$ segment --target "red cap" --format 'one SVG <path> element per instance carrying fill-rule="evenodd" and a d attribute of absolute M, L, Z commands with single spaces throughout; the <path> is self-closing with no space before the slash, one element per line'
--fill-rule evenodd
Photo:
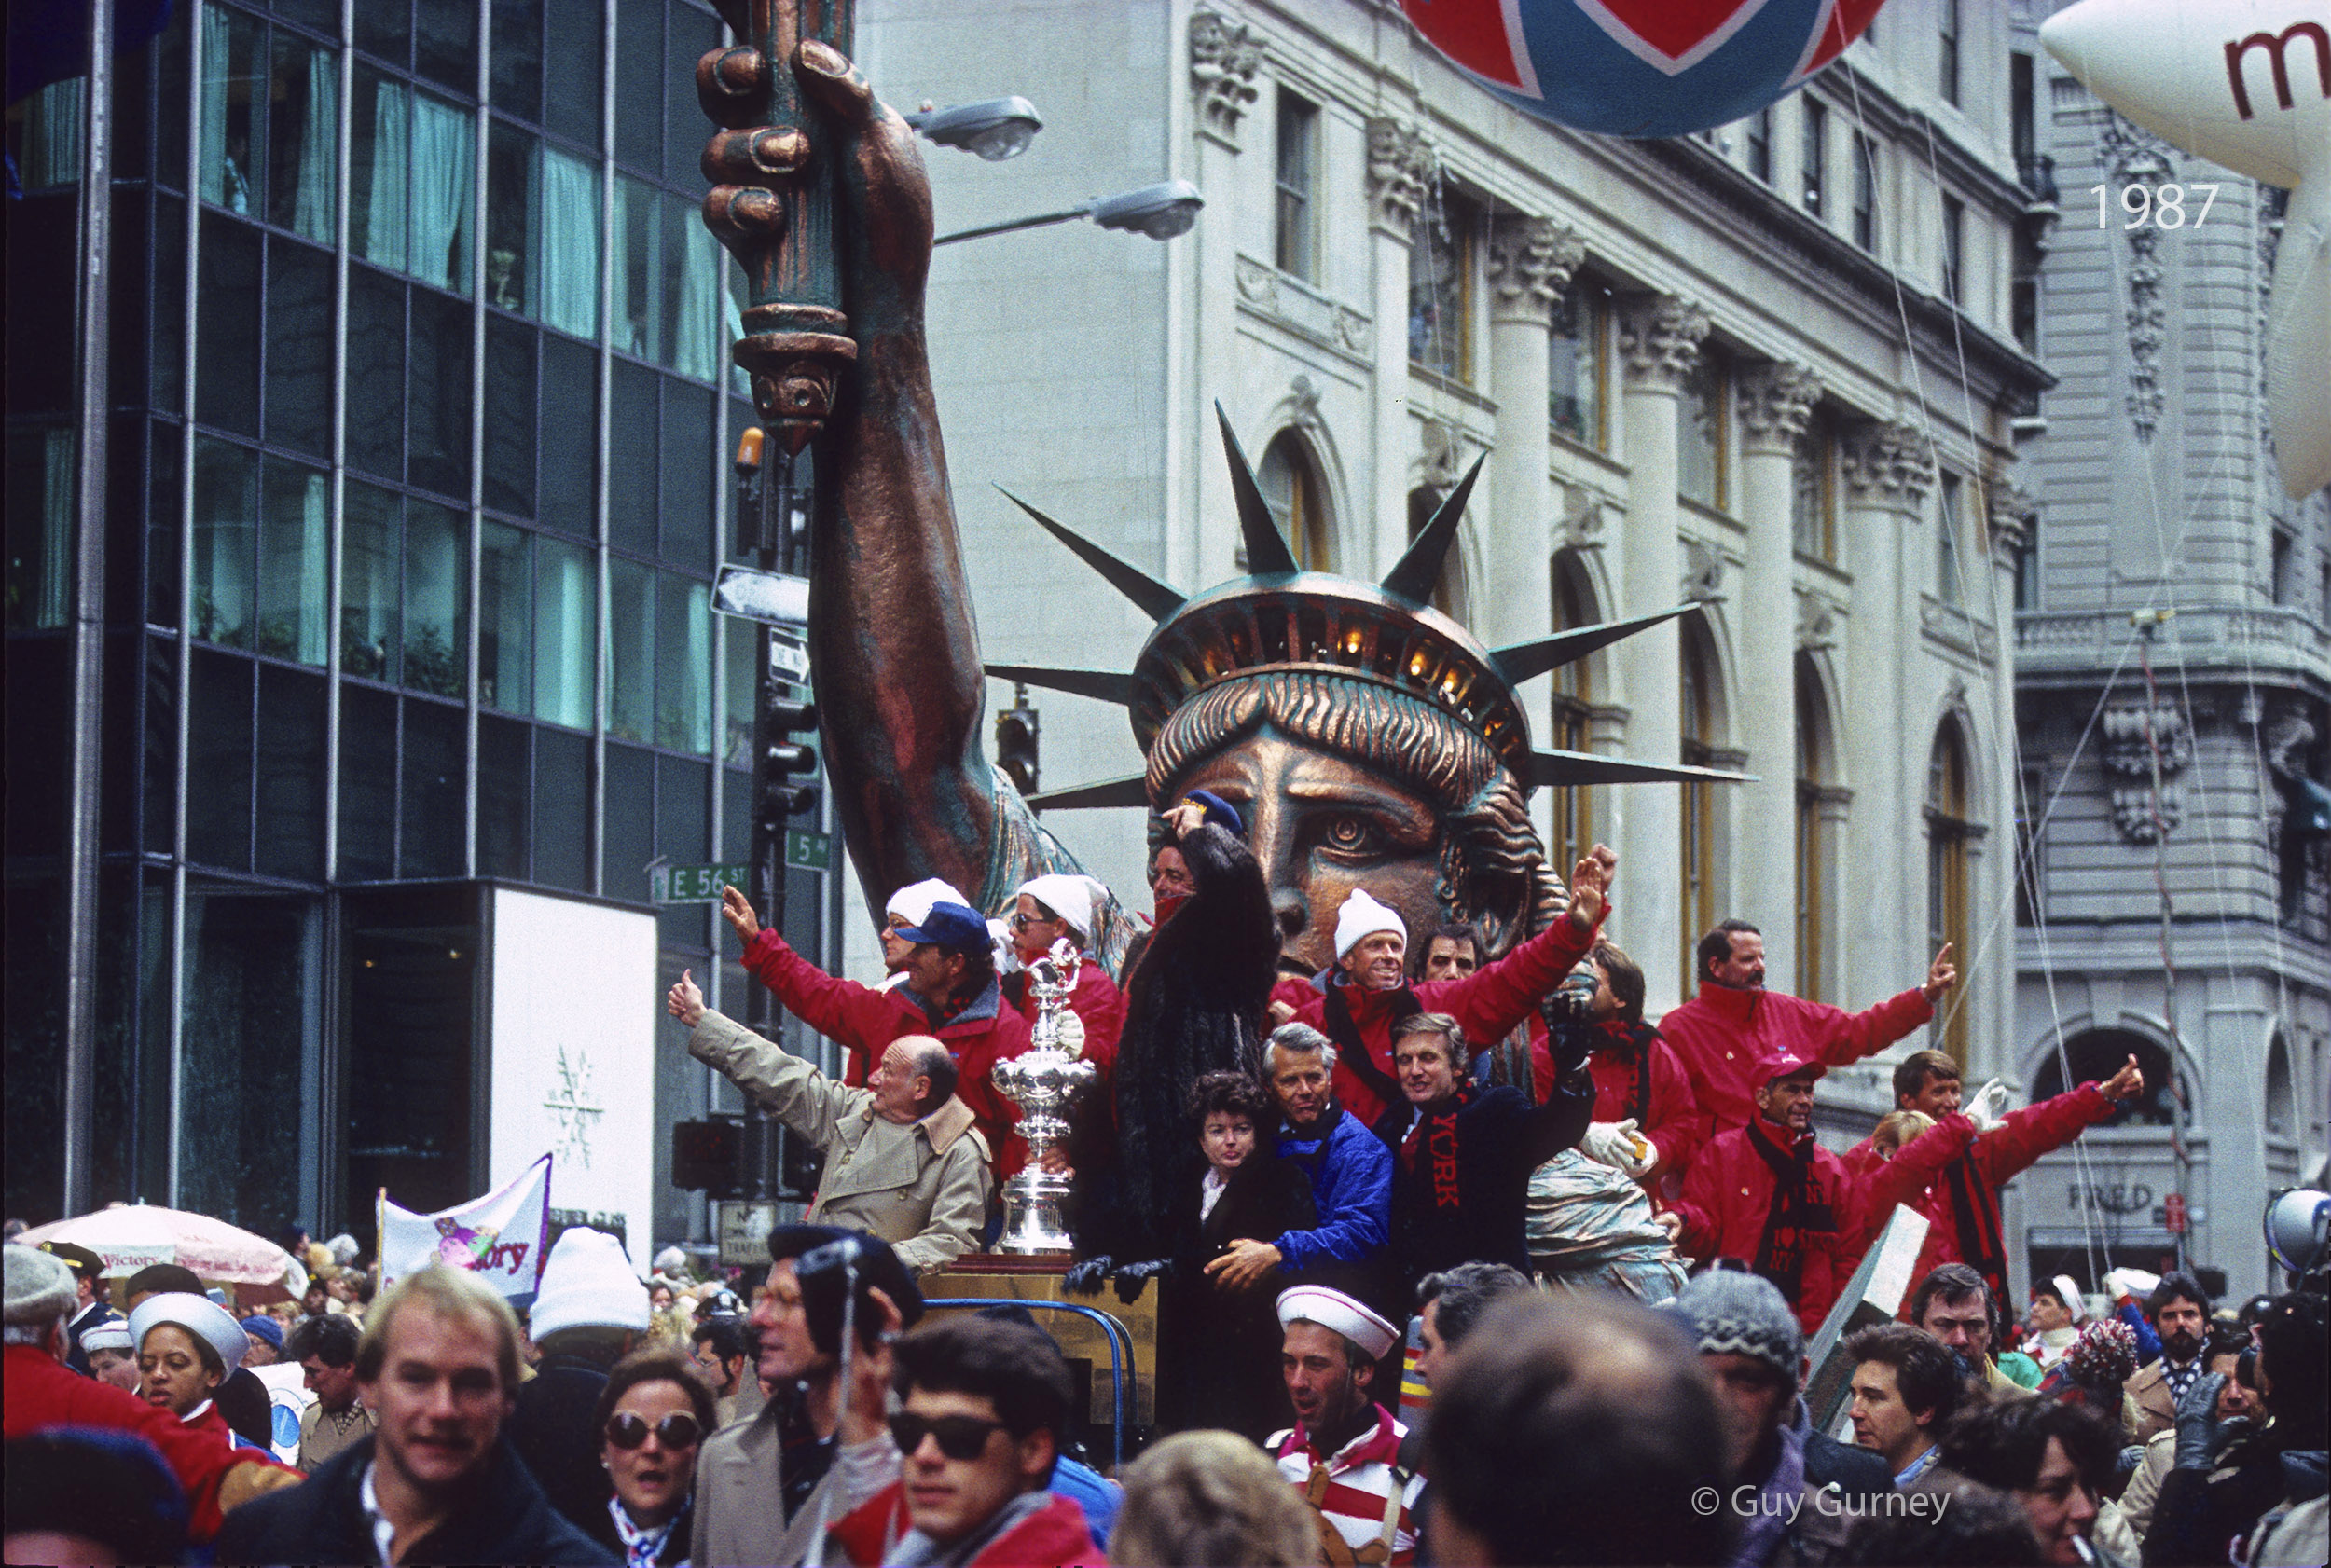
<path fill-rule="evenodd" d="M 1816 1079 L 1826 1074 L 1826 1066 L 1816 1061 L 1809 1062 L 1785 1048 L 1768 1053 L 1759 1061 L 1756 1081 L 1760 1084 L 1769 1084 L 1781 1079 L 1807 1072 Z"/>

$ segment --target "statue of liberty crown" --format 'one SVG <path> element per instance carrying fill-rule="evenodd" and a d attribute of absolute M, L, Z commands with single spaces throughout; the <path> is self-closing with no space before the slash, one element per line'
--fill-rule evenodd
<path fill-rule="evenodd" d="M 1301 568 L 1278 529 L 1220 403 L 1217 406 L 1249 572 L 1190 598 L 1095 544 L 1009 492 L 1005 495 L 1157 623 L 1128 673 L 989 663 L 988 675 L 1119 704 L 1128 710 L 1137 743 L 1145 754 L 1167 718 L 1184 701 L 1221 681 L 1266 670 L 1310 670 L 1384 686 L 1431 705 L 1483 738 L 1526 791 L 1537 787 L 1696 780 L 1745 781 L 1746 775 L 1695 767 L 1651 764 L 1575 751 L 1533 750 L 1519 683 L 1701 607 L 1687 603 L 1630 619 L 1603 623 L 1492 651 L 1428 601 L 1482 465 L 1478 459 L 1380 585 Z M 1036 795 L 1031 805 L 1059 807 L 1147 806 L 1143 775 Z"/>

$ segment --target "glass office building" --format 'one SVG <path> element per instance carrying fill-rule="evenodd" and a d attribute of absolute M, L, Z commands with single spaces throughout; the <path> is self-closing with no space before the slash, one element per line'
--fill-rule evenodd
<path fill-rule="evenodd" d="M 484 887 L 511 884 L 645 907 L 651 865 L 744 858 L 752 641 L 708 609 L 708 584 L 734 545 L 728 453 L 752 412 L 726 361 L 741 277 L 697 218 L 705 139 L 693 69 L 724 36 L 710 9 L 682 0 L 198 0 L 116 65 L 93 1148 L 89 1199 L 169 1202 L 255 1227 L 364 1225 L 377 1186 L 425 1209 L 482 1190 L 479 970 Z M 7 133 L 22 188 L 7 233 L 7 1213 L 39 1219 L 62 1213 L 71 601 L 76 524 L 74 313 L 82 86 L 75 78 L 9 108 Z M 658 1045 L 655 1240 L 703 1234 L 700 1201 L 668 1188 L 661 1126 L 704 1110 L 715 1093 L 672 1031 Z M 661 958 L 735 992 L 739 971 L 712 963 L 713 912 L 700 904 L 659 913 Z M 817 878 L 796 875 L 789 928 L 810 938 L 834 915 Z"/>

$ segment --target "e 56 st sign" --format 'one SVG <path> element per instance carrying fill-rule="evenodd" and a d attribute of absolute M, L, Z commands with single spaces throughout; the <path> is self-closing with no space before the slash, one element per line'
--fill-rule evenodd
<path fill-rule="evenodd" d="M 650 866 L 651 901 L 658 905 L 720 902 L 724 886 L 749 887 L 750 867 L 743 862 L 679 866 L 663 864 Z M 788 829 L 784 835 L 784 864 L 794 869 L 823 872 L 832 870 L 832 835 L 810 830 Z"/>

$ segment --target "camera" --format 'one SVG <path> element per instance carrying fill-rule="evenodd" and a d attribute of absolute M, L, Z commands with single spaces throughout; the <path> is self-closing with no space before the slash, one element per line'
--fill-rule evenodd
<path fill-rule="evenodd" d="M 1593 974 L 1573 973 L 1541 1001 L 1540 1013 L 1547 1029 L 1549 1048 L 1557 1074 L 1565 1077 L 1584 1063 L 1592 1051 L 1597 1027 L 1592 1010 L 1597 981 Z"/>
<path fill-rule="evenodd" d="M 921 1296 L 912 1278 L 889 1247 L 870 1245 L 865 1237 L 851 1233 L 810 1250 L 795 1259 L 795 1275 L 803 1300 L 803 1308 L 813 1344 L 827 1355 L 840 1355 L 846 1302 L 855 1291 L 855 1320 L 861 1346 L 873 1350 L 883 1323 L 871 1294 L 879 1287 L 900 1312 L 902 1329 L 912 1327 L 924 1314 Z"/>

